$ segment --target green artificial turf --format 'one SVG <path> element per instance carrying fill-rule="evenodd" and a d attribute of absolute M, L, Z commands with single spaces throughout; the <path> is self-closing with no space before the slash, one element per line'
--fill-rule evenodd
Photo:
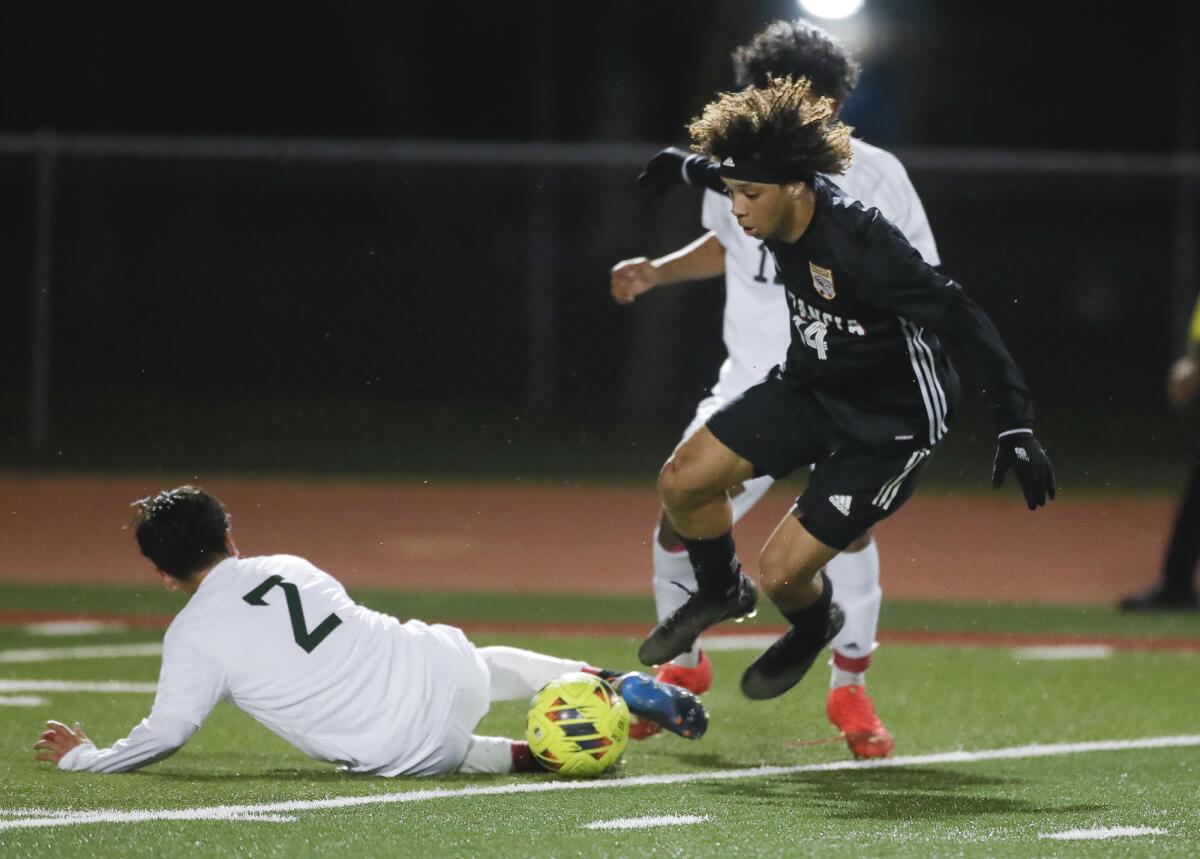
<path fill-rule="evenodd" d="M 738 693 L 737 680 L 754 651 L 712 652 L 717 682 L 704 699 L 712 718 L 709 734 L 697 743 L 666 735 L 629 746 L 622 767 L 593 788 L 507 795 L 452 795 L 467 788 L 555 784 L 551 776 L 452 776 L 417 781 L 347 775 L 307 758 L 225 703 L 177 756 L 137 773 L 114 776 L 63 773 L 34 761 L 30 748 L 46 718 L 79 719 L 102 745 L 120 738 L 149 710 L 150 694 L 41 693 L 46 705 L 0 709 L 0 856 L 160 856 L 165 854 L 275 856 L 1132 856 L 1195 855 L 1200 844 L 1200 747 L 1104 751 L 1053 757 L 922 764 L 722 779 L 712 775 L 762 765 L 795 766 L 843 762 L 850 757 L 841 741 L 792 749 L 789 741 L 832 739 L 824 714 L 827 674 L 820 664 L 798 689 L 772 702 L 749 702 Z M 1040 662 L 1020 659 L 1004 648 L 892 644 L 880 650 L 870 674 L 871 691 L 902 756 L 1044 744 L 1200 734 L 1200 660 L 1196 654 L 1117 652 L 1108 659 Z M 1127 618 L 1094 610 L 897 604 L 886 610 L 885 626 L 903 622 L 938 629 L 1043 632 L 1108 632 L 1123 619 L 1122 634 L 1196 634 L 1195 617 Z M 295 820 L 167 820 L 6 829 L 18 811 L 176 809 L 378 795 L 443 787 L 449 795 L 422 801 L 288 812 Z M 362 593 L 358 599 L 377 608 L 421 608 L 411 614 L 522 618 L 623 608 L 628 618 L 646 617 L 643 601 L 450 596 Z M 138 657 L 0 663 L 0 679 L 155 680 L 158 658 Z M 522 635 L 476 637 L 477 644 L 511 644 L 619 668 L 633 665 L 630 638 Z M 146 629 L 57 638 L 0 626 L 0 650 L 153 641 L 162 633 Z M 1081 827 L 1158 827 L 1167 833 L 1091 842 L 1055 842 L 1038 836 Z M 708 816 L 704 823 L 627 831 L 594 831 L 583 827 L 590 822 L 670 814 Z M 478 731 L 516 737 L 523 727 L 523 703 L 496 704 Z M 59 605 L 55 590 L 4 586 L 0 598 L 29 610 Z M 155 613 L 177 607 L 174 596 L 147 592 L 144 603 L 123 593 L 124 601 Z M 661 774 L 692 774 L 693 780 L 678 784 L 630 785 L 621 780 Z M 93 589 L 85 595 L 113 611 L 123 598 L 118 589 Z"/>

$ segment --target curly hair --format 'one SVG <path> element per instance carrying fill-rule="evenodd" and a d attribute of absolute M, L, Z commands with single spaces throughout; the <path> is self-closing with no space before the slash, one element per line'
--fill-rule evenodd
<path fill-rule="evenodd" d="M 136 511 L 134 523 L 136 537 L 141 553 L 159 569 L 179 579 L 187 579 L 211 565 L 214 561 L 228 556 L 224 538 L 230 527 L 230 518 L 217 498 L 193 486 L 186 485 L 132 502 Z"/>
<path fill-rule="evenodd" d="M 840 101 L 853 91 L 858 82 L 860 68 L 843 45 L 822 29 L 804 20 L 776 21 L 752 38 L 749 43 L 738 48 L 732 54 L 736 84 L 740 87 L 766 87 L 771 75 L 809 78 L 816 94 Z"/>
<path fill-rule="evenodd" d="M 693 150 L 718 161 L 750 159 L 767 164 L 793 181 L 810 182 L 816 173 L 842 174 L 852 160 L 851 128 L 833 118 L 833 99 L 815 96 L 808 78 L 778 77 L 770 74 L 765 88 L 752 87 L 736 93 L 721 93 L 689 126 Z"/>

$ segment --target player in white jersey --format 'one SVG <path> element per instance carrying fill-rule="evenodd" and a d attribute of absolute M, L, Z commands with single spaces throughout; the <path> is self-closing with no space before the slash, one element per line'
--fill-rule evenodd
<path fill-rule="evenodd" d="M 612 270 L 613 297 L 622 304 L 657 286 L 725 275 L 726 290 L 723 335 L 728 354 L 710 396 L 701 401 L 682 438 L 689 438 L 721 407 L 735 398 L 783 361 L 790 341 L 790 324 L 784 290 L 776 277 L 774 262 L 762 241 L 745 235 L 732 214 L 728 196 L 710 189 L 703 192 L 702 225 L 709 231 L 686 247 L 652 261 L 642 257 L 620 262 Z M 885 757 L 894 745 L 865 691 L 865 674 L 874 649 L 881 599 L 878 548 L 869 533 L 827 564 L 827 573 L 833 582 L 847 622 L 833 642 L 833 666 L 826 713 L 844 734 L 851 749 L 858 757 Z M 775 23 L 733 53 L 738 86 L 764 86 L 768 73 L 810 78 L 815 91 L 841 103 L 857 83 L 858 67 L 843 47 L 822 30 L 803 20 Z M 941 262 L 923 206 L 901 162 L 889 152 L 855 139 L 851 167 L 834 180 L 847 194 L 876 209 L 900 229 L 931 266 Z M 695 576 L 682 544 L 664 513 L 652 541 L 656 610 L 661 621 L 682 605 L 696 586 Z M 698 646 L 659 669 L 658 678 L 703 693 L 711 683 L 711 665 Z M 688 171 L 690 155 L 679 150 L 666 150 L 649 163 L 643 179 L 663 190 L 673 184 L 693 184 Z M 774 481 L 765 475 L 747 482 L 731 502 L 735 523 L 761 499 Z"/>
<path fill-rule="evenodd" d="M 187 485 L 137 502 L 136 534 L 142 553 L 152 561 L 167 587 L 184 589 L 190 599 L 167 629 L 156 698 L 150 715 L 111 748 L 98 749 L 79 728 L 52 721 L 36 746 L 39 759 L 58 763 L 59 769 L 110 773 L 135 769 L 170 756 L 192 736 L 219 701 L 225 698 L 276 734 L 313 758 L 341 763 L 350 771 L 390 776 L 539 770 L 525 742 L 473 734 L 492 701 L 528 699 L 547 683 L 568 672 L 587 671 L 608 679 L 638 717 L 690 738 L 700 738 L 707 725 L 707 715 L 693 694 L 636 672 L 623 674 L 511 647 L 475 647 L 458 628 L 412 620 L 405 622 L 355 604 L 337 580 L 300 557 L 286 555 L 240 558 L 230 535 L 228 517 L 218 500 Z"/>

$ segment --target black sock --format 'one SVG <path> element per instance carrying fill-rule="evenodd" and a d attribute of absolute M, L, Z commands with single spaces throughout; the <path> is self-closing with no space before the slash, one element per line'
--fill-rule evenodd
<path fill-rule="evenodd" d="M 824 585 L 822 593 L 814 603 L 806 608 L 781 612 L 797 631 L 806 637 L 811 636 L 824 637 L 828 626 L 829 615 L 833 592 L 832 583 L 823 568 L 820 574 Z"/>
<path fill-rule="evenodd" d="M 730 531 L 718 537 L 697 539 L 681 537 L 695 573 L 700 593 L 709 598 L 724 598 L 736 591 L 740 580 L 741 565 L 737 557 L 733 538 Z"/>

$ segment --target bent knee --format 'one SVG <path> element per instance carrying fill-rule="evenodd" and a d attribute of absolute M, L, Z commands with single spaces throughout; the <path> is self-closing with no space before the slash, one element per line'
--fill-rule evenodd
<path fill-rule="evenodd" d="M 658 484 L 660 496 L 670 505 L 716 494 L 721 490 L 710 485 L 711 479 L 704 469 L 694 460 L 676 453 L 667 462 L 660 473 Z"/>

